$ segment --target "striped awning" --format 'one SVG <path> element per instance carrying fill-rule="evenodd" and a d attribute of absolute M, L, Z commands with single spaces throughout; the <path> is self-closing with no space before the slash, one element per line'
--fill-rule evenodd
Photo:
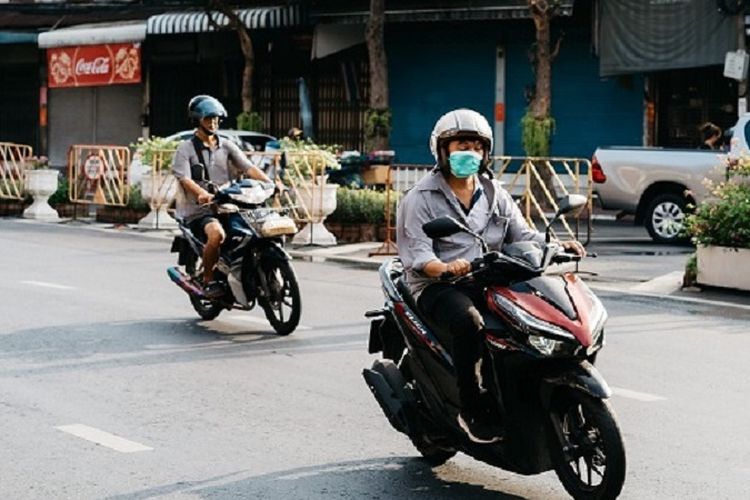
<path fill-rule="evenodd" d="M 146 31 L 147 35 L 210 32 L 217 30 L 210 21 L 206 11 L 195 11 L 191 12 L 167 13 L 150 17 L 147 21 Z M 276 28 L 294 26 L 302 24 L 302 17 L 300 5 L 289 5 L 236 10 L 236 12 L 247 28 L 253 29 Z M 222 27 L 227 26 L 229 22 L 226 16 L 218 12 L 212 12 L 211 16 L 218 26 Z"/>

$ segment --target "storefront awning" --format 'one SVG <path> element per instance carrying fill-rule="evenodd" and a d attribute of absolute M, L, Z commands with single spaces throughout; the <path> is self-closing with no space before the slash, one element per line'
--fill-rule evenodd
<path fill-rule="evenodd" d="M 600 60 L 600 76 L 608 76 L 723 64 L 727 52 L 736 50 L 738 26 L 736 16 L 723 13 L 717 9 L 716 2 L 701 1 L 609 0 L 601 3 L 601 20 L 598 32 Z"/>
<path fill-rule="evenodd" d="M 168 13 L 154 16 L 148 18 L 146 31 L 149 35 L 208 32 L 217 30 L 210 21 L 205 11 Z M 248 29 L 278 28 L 299 25 L 303 22 L 299 4 L 298 5 L 279 6 L 235 10 Z M 228 18 L 221 13 L 213 12 L 212 17 L 216 24 L 222 27 L 228 25 Z"/>
<path fill-rule="evenodd" d="M 531 17 L 527 0 L 512 0 L 503 2 L 503 5 L 494 5 L 450 8 L 397 8 L 385 9 L 385 22 L 462 21 L 515 19 Z M 353 24 L 365 24 L 369 17 L 369 11 L 365 10 L 357 11 L 325 12 L 317 12 L 313 17 L 317 20 L 324 23 Z M 560 15 L 572 16 L 574 0 L 561 0 L 559 8 Z"/>
<path fill-rule="evenodd" d="M 12 44 L 37 43 L 38 34 L 34 33 L 25 32 L 7 31 L 0 31 L 0 44 Z"/>
<path fill-rule="evenodd" d="M 134 21 L 130 22 L 106 23 L 71 26 L 39 34 L 38 41 L 40 48 L 49 48 L 71 46 L 105 44 L 139 42 L 145 40 L 146 30 L 146 23 L 142 21 Z"/>

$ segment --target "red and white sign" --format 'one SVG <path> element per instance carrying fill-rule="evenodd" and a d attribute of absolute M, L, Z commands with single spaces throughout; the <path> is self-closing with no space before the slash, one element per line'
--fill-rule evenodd
<path fill-rule="evenodd" d="M 48 84 L 50 88 L 92 86 L 141 83 L 141 50 L 140 43 L 128 43 L 126 44 L 109 44 L 52 48 L 47 50 L 48 74 Z"/>

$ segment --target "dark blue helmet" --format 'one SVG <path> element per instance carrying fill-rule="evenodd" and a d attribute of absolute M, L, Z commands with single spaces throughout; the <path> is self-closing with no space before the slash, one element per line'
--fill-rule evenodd
<path fill-rule="evenodd" d="M 188 108 L 188 115 L 190 119 L 199 120 L 208 117 L 216 117 L 225 118 L 227 117 L 227 113 L 223 105 L 218 100 L 211 96 L 207 95 L 199 95 L 194 97 L 189 101 Z"/>

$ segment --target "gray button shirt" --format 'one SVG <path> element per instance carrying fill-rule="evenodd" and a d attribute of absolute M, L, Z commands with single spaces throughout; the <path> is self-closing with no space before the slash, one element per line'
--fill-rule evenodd
<path fill-rule="evenodd" d="M 200 163 L 206 166 L 208 178 L 214 184 L 221 185 L 239 177 L 252 167 L 252 165 L 237 145 L 228 140 L 222 140 L 217 137 L 217 145 L 212 148 L 202 147 L 201 152 L 202 158 L 198 158 L 192 139 L 183 141 L 178 147 L 173 157 L 172 170 L 173 175 L 180 181 L 184 178 L 191 179 L 191 166 Z M 177 188 L 178 192 L 176 199 L 176 215 L 188 222 L 200 216 L 210 214 L 209 210 L 200 206 L 195 196 L 184 189 L 180 183 Z"/>
<path fill-rule="evenodd" d="M 397 215 L 397 243 L 400 257 L 406 272 L 406 280 L 415 299 L 426 286 L 437 281 L 422 274 L 422 270 L 428 262 L 438 259 L 446 263 L 461 258 L 471 261 L 481 255 L 481 244 L 469 234 L 461 232 L 447 237 L 431 240 L 422 229 L 422 225 L 441 216 L 449 215 L 455 218 L 483 237 L 491 250 L 498 250 L 506 243 L 525 240 L 544 242 L 544 235 L 530 227 L 510 195 L 497 181 L 481 176 L 477 177 L 483 189 L 483 194 L 466 216 L 458 200 L 440 171 L 435 170 L 430 174 L 424 177 L 404 196 L 399 205 Z"/>

